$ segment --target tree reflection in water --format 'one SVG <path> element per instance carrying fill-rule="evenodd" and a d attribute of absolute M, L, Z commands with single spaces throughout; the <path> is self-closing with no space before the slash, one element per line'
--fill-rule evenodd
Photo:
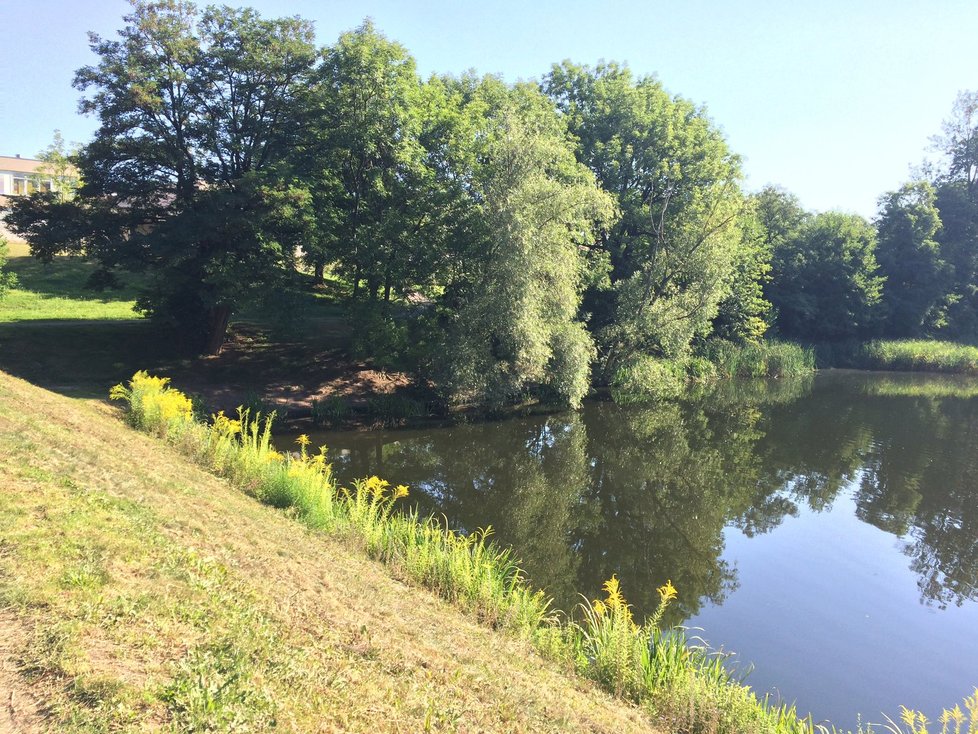
<path fill-rule="evenodd" d="M 858 518 L 900 538 L 918 580 L 923 601 L 940 607 L 978 598 L 978 389 L 973 382 L 933 377 L 824 374 L 815 379 L 748 383 L 728 382 L 680 401 L 624 408 L 610 403 L 589 403 L 582 412 L 474 425 L 386 433 L 324 435 L 342 480 L 374 473 L 411 485 L 413 502 L 462 529 L 493 526 L 498 542 L 513 545 L 529 577 L 554 597 L 556 606 L 568 611 L 580 601 L 579 592 L 595 597 L 603 581 L 617 573 L 640 615 L 656 608 L 655 588 L 671 578 L 681 594 L 667 622 L 676 623 L 696 614 L 704 603 L 720 603 L 737 585 L 736 568 L 723 559 L 725 528 L 735 527 L 749 536 L 770 532 L 790 516 L 829 508 L 843 491 L 853 496 Z"/>

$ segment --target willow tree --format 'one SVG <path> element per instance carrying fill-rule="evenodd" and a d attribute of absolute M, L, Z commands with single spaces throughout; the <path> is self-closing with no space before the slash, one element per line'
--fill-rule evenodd
<path fill-rule="evenodd" d="M 75 87 L 86 94 L 79 106 L 99 119 L 99 129 L 77 157 L 83 184 L 73 202 L 31 202 L 12 218 L 41 258 L 66 250 L 93 256 L 106 271 L 117 268 L 144 271 L 150 285 L 138 301 L 144 311 L 173 323 L 199 348 L 215 352 L 223 341 L 230 315 L 237 306 L 269 287 L 292 258 L 309 196 L 289 174 L 286 161 L 301 142 L 304 99 L 316 57 L 312 24 L 297 18 L 263 19 L 254 10 L 212 6 L 202 10 L 182 0 L 135 1 L 117 41 L 91 34 L 91 47 L 98 61 L 76 72 Z"/>
<path fill-rule="evenodd" d="M 615 225 L 600 231 L 598 243 L 610 260 L 610 281 L 591 288 L 584 305 L 590 313 L 600 355 L 599 379 L 608 382 L 619 368 L 644 355 L 672 357 L 685 353 L 694 337 L 708 333 L 721 301 L 729 292 L 740 236 L 736 221 L 743 207 L 740 164 L 704 111 L 685 99 L 670 96 L 653 76 L 635 78 L 627 68 L 610 62 L 593 68 L 565 63 L 554 66 L 543 84 L 579 143 L 578 158 L 594 172 L 600 185 L 615 197 L 622 216 Z"/>
<path fill-rule="evenodd" d="M 467 243 L 458 255 L 443 301 L 443 323 L 448 336 L 435 357 L 442 385 L 453 400 L 482 402 L 499 407 L 532 392 L 541 392 L 576 407 L 588 389 L 594 346 L 582 322 L 577 319 L 586 267 L 582 249 L 588 247 L 597 224 L 609 220 L 613 212 L 612 200 L 598 187 L 592 174 L 576 161 L 564 124 L 548 101 L 533 85 L 519 85 L 510 90 L 492 78 L 473 85 L 464 96 L 465 113 L 476 121 L 473 155 L 458 159 L 472 167 L 462 172 L 476 213 Z"/>

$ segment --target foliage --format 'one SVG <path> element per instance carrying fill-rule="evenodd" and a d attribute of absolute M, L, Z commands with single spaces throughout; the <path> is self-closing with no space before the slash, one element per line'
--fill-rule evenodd
<path fill-rule="evenodd" d="M 97 114 L 101 126 L 77 158 L 84 184 L 73 201 L 64 202 L 42 195 L 15 202 L 11 224 L 29 240 L 36 255 L 49 259 L 56 252 L 85 252 L 106 269 L 144 270 L 151 276 L 139 304 L 146 311 L 179 325 L 190 342 L 212 352 L 220 349 L 231 311 L 268 283 L 293 256 L 296 235 L 304 229 L 307 193 L 283 175 L 284 158 L 294 147 L 301 120 L 295 111 L 301 106 L 315 54 L 311 24 L 296 18 L 264 20 L 255 11 L 213 7 L 202 11 L 176 0 L 137 1 L 117 41 L 91 35 L 91 46 L 99 61 L 76 72 L 75 87 L 91 94 L 82 101 L 82 111 Z"/>
<path fill-rule="evenodd" d="M 925 340 L 874 340 L 866 343 L 857 342 L 818 346 L 820 366 L 826 366 L 881 370 L 912 371 L 924 371 L 965 374 L 978 374 L 978 347 L 948 342 Z"/>
<path fill-rule="evenodd" d="M 53 192 L 55 200 L 63 202 L 72 199 L 81 183 L 78 173 L 75 169 L 74 163 L 80 148 L 77 144 L 67 145 L 60 131 L 55 129 L 52 143 L 37 156 L 40 161 L 35 178 L 51 178 L 54 182 Z"/>
<path fill-rule="evenodd" d="M 935 238 L 941 226 L 935 191 L 928 182 L 905 185 L 900 189 L 881 198 L 877 229 L 879 240 L 877 251 L 881 274 L 886 278 L 883 297 L 887 334 L 913 337 L 932 334 L 947 326 L 947 310 L 951 281 L 948 264 L 942 258 L 939 244 Z"/>
<path fill-rule="evenodd" d="M 775 249 L 772 262 L 773 274 L 769 289 L 770 299 L 778 314 L 778 330 L 784 337 L 805 340 L 831 340 L 872 334 L 877 324 L 883 278 L 877 274 L 878 266 L 875 258 L 876 236 L 872 227 L 860 216 L 831 212 L 806 218 L 794 233 Z"/>
<path fill-rule="evenodd" d="M 746 344 L 759 343 L 774 318 L 772 304 L 764 297 L 764 287 L 770 280 L 772 250 L 767 235 L 754 210 L 747 210 L 741 218 L 742 242 L 735 255 L 733 274 L 728 295 L 719 303 L 717 315 L 713 323 L 712 336 Z"/>
<path fill-rule="evenodd" d="M 651 399 L 656 400 L 676 398 L 682 393 L 686 385 L 686 372 L 682 361 L 677 359 L 670 360 L 652 357 L 647 355 L 639 355 L 618 369 L 612 383 L 612 393 L 616 402 L 623 405 Z"/>
<path fill-rule="evenodd" d="M 16 287 L 17 283 L 17 276 L 13 273 L 5 271 L 4 267 L 7 263 L 9 252 L 6 240 L 0 235 L 0 300 L 4 299 L 10 289 Z"/>
<path fill-rule="evenodd" d="M 429 164 L 422 141 L 423 90 L 413 59 L 403 46 L 384 37 L 368 20 L 355 30 L 342 35 L 334 46 L 326 50 L 323 64 L 317 72 L 313 94 L 319 114 L 313 118 L 312 156 L 298 164 L 315 180 L 314 195 L 317 220 L 315 235 L 308 241 L 308 257 L 321 273 L 324 263 L 335 261 L 353 286 L 353 298 L 357 298 L 364 283 L 366 296 L 373 300 L 382 288 L 384 301 L 390 301 L 396 287 L 402 290 L 411 285 L 431 282 L 442 253 L 443 214 L 434 170 Z"/>
<path fill-rule="evenodd" d="M 767 341 L 756 344 L 741 345 L 721 340 L 711 340 L 704 348 L 705 357 L 715 365 L 719 375 L 726 377 L 773 378 L 802 375 L 815 370 L 815 353 L 813 349 L 787 342 Z"/>
<path fill-rule="evenodd" d="M 585 263 L 580 250 L 588 245 L 594 227 L 611 216 L 611 199 L 597 187 L 591 172 L 576 162 L 563 125 L 544 96 L 528 84 L 508 90 L 488 79 L 473 90 L 469 105 L 488 109 L 479 138 L 478 162 L 469 172 L 473 196 L 479 203 L 482 239 L 472 242 L 457 259 L 456 276 L 447 286 L 442 317 L 448 335 L 439 350 L 436 375 L 453 402 L 475 401 L 498 407 L 514 401 L 537 386 L 554 393 L 562 403 L 577 407 L 586 392 L 593 345 L 582 323 L 577 320 Z"/>
<path fill-rule="evenodd" d="M 702 110 L 681 97 L 671 97 L 654 77 L 634 77 L 628 68 L 610 62 L 593 68 L 565 63 L 554 66 L 543 84 L 579 143 L 578 158 L 593 171 L 602 188 L 614 195 L 621 214 L 618 221 L 600 231 L 596 245 L 610 264 L 610 282 L 591 285 L 584 304 L 599 351 L 598 381 L 607 384 L 620 369 L 641 354 L 671 358 L 684 354 L 693 338 L 707 333 L 722 299 L 728 295 L 741 235 L 736 223 L 743 206 L 740 190 L 740 160 L 729 151 L 721 134 Z"/>

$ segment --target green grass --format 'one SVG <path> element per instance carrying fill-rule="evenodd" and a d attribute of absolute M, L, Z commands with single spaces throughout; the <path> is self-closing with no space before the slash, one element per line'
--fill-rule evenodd
<path fill-rule="evenodd" d="M 719 375 L 724 377 L 771 378 L 800 375 L 813 372 L 815 368 L 815 355 L 813 350 L 793 343 L 776 341 L 765 341 L 758 344 L 738 345 L 724 340 L 711 340 L 704 349 L 704 357 L 715 365 Z"/>
<path fill-rule="evenodd" d="M 872 341 L 862 346 L 856 357 L 857 364 L 867 369 L 909 371 L 923 371 L 961 374 L 978 375 L 978 347 L 941 341 L 917 340 L 898 340 L 896 341 Z"/>
<path fill-rule="evenodd" d="M 654 400 L 674 399 L 706 385 L 713 385 L 718 379 L 743 378 L 791 378 L 809 375 L 815 370 L 815 350 L 786 342 L 768 341 L 757 344 L 740 345 L 724 340 L 710 340 L 696 355 L 674 359 L 661 359 L 642 355 L 619 370 L 613 382 L 612 393 L 617 403 L 624 404 Z"/>
<path fill-rule="evenodd" d="M 534 655 L 528 644 L 480 624 L 434 595 L 406 584 L 363 554 L 362 543 L 304 528 L 284 513 L 262 505 L 153 438 L 133 432 L 104 404 L 66 399 L 0 373 L 0 596 L 0 689 L 4 694 L 0 730 L 86 734 L 109 732 L 344 731 L 655 732 L 647 717 Z"/>
<path fill-rule="evenodd" d="M 78 258 L 58 257 L 51 263 L 43 263 L 23 253 L 23 246 L 11 246 L 11 256 L 7 269 L 18 277 L 18 283 L 0 304 L 0 323 L 27 320 L 111 320 L 140 318 L 134 310 L 135 293 L 132 287 L 98 292 L 85 288 L 88 278 L 96 269 L 92 263 Z"/>

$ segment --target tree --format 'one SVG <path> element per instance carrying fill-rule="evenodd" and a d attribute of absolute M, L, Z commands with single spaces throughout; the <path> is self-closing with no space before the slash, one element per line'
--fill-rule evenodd
<path fill-rule="evenodd" d="M 930 335 L 947 326 L 947 308 L 951 285 L 950 268 L 941 255 L 940 246 L 935 238 L 941 226 L 934 188 L 927 181 L 903 185 L 899 190 L 884 195 L 880 200 L 880 215 L 877 221 L 878 244 L 877 251 L 881 274 L 887 278 L 882 295 L 887 334 L 898 337 Z"/>
<path fill-rule="evenodd" d="M 355 298 L 365 279 L 369 298 L 376 297 L 378 288 L 385 283 L 389 263 L 408 228 L 405 209 L 414 203 L 412 188 L 421 166 L 422 151 L 419 144 L 418 100 L 421 86 L 412 57 L 403 46 L 382 36 L 369 20 L 353 31 L 342 35 L 327 52 L 317 79 L 316 92 L 317 116 L 312 122 L 318 136 L 316 154 L 310 161 L 321 183 L 316 188 L 317 207 L 322 223 L 322 238 L 311 254 L 319 272 L 326 260 L 338 260 L 343 274 L 353 282 Z"/>
<path fill-rule="evenodd" d="M 876 326 L 883 282 L 875 257 L 876 237 L 872 226 L 858 215 L 829 212 L 803 218 L 800 226 L 775 249 L 772 263 L 773 275 L 769 290 L 771 301 L 778 313 L 778 329 L 785 337 L 803 340 L 833 340 L 870 335 Z"/>
<path fill-rule="evenodd" d="M 584 301 L 599 350 L 599 381 L 608 383 L 618 369 L 642 354 L 671 357 L 685 353 L 694 337 L 708 333 L 721 301 L 729 292 L 740 235 L 736 223 L 743 206 L 740 190 L 740 164 L 704 111 L 683 98 L 669 96 L 653 77 L 634 78 L 628 68 L 611 63 L 592 68 L 565 63 L 554 66 L 543 84 L 579 142 L 578 159 L 593 171 L 600 185 L 614 196 L 622 217 L 599 233 L 597 244 L 610 262 L 610 281 L 593 285 Z"/>
<path fill-rule="evenodd" d="M 942 227 L 935 237 L 939 245 L 942 259 L 950 266 L 952 282 L 947 312 L 948 334 L 961 339 L 972 339 L 978 336 L 978 92 L 965 92 L 959 94 L 953 106 L 951 115 L 943 124 L 942 134 L 933 138 L 934 147 L 943 155 L 943 160 L 933 173 L 936 190 L 936 203 Z"/>
<path fill-rule="evenodd" d="M 933 146 L 944 155 L 944 165 L 938 176 L 940 182 L 958 182 L 964 185 L 970 198 L 975 199 L 978 195 L 978 91 L 964 91 L 959 93 L 953 105 L 951 116 L 942 123 L 942 134 L 932 138 Z"/>
<path fill-rule="evenodd" d="M 764 228 L 755 211 L 747 211 L 741 218 L 741 244 L 736 253 L 729 293 L 718 305 L 718 313 L 713 323 L 712 334 L 718 337 L 739 343 L 759 343 L 773 320 L 773 307 L 764 295 L 764 285 L 770 281 L 772 251 Z"/>
<path fill-rule="evenodd" d="M 148 272 L 151 285 L 138 301 L 143 311 L 176 325 L 191 343 L 211 353 L 220 349 L 232 310 L 273 284 L 293 257 L 293 242 L 278 238 L 286 212 L 274 213 L 283 187 L 294 190 L 286 159 L 301 142 L 303 109 L 316 54 L 311 23 L 295 18 L 264 20 L 254 10 L 212 6 L 202 11 L 181 0 L 136 1 L 118 40 L 89 36 L 99 63 L 76 72 L 75 88 L 90 94 L 81 101 L 81 111 L 98 116 L 101 126 L 77 158 L 84 183 L 75 202 L 27 201 L 13 219 L 40 258 L 68 250 L 92 255 L 107 272 L 117 268 Z"/>
<path fill-rule="evenodd" d="M 442 304 L 442 325 L 448 336 L 438 351 L 442 384 L 454 401 L 480 401 L 496 406 L 504 405 L 533 390 L 544 390 L 562 402 L 577 407 L 588 388 L 593 345 L 583 323 L 577 319 L 584 274 L 582 248 L 591 244 L 590 236 L 597 224 L 610 219 L 613 208 L 610 198 L 598 188 L 593 175 L 576 161 L 563 124 L 548 100 L 533 86 L 519 85 L 511 90 L 490 77 L 471 90 L 467 102 L 468 112 L 483 123 L 474 140 L 473 169 L 462 173 L 479 216 L 464 249 L 458 253 Z"/>
<path fill-rule="evenodd" d="M 39 153 L 38 158 L 42 163 L 37 169 L 36 179 L 48 178 L 54 181 L 53 192 L 57 201 L 63 202 L 72 199 L 80 184 L 78 173 L 73 164 L 73 160 L 77 157 L 79 147 L 76 143 L 70 147 L 66 144 L 59 130 L 55 130 L 52 142 L 49 146 Z"/>
<path fill-rule="evenodd" d="M 9 250 L 5 239 L 0 235 L 0 301 L 6 296 L 9 289 L 15 287 L 17 283 L 17 279 L 15 274 L 5 271 L 4 267 L 7 263 Z"/>

